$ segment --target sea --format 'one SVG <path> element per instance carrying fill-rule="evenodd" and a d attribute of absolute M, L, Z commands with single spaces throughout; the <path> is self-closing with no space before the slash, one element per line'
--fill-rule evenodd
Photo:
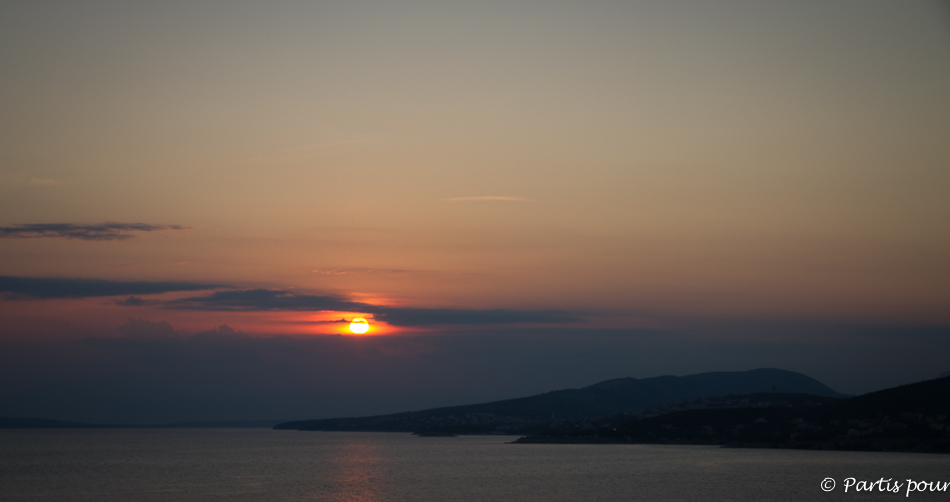
<path fill-rule="evenodd" d="M 395 501 L 427 502 L 476 501 L 738 501 L 950 500 L 950 491 L 930 491 L 950 481 L 950 455 L 901 453 L 735 449 L 705 446 L 511 444 L 512 436 L 417 437 L 409 434 L 277 431 L 264 429 L 66 429 L 57 430 L 0 430 L 0 501 L 343 501 L 350 502 Z"/>

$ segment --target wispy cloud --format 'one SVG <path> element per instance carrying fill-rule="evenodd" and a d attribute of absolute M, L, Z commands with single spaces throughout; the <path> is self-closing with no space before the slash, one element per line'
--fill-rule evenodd
<path fill-rule="evenodd" d="M 124 223 L 106 222 L 98 224 L 81 224 L 61 223 L 39 224 L 17 224 L 6 227 L 0 227 L 0 238 L 61 238 L 100 241 L 123 240 L 136 237 L 131 232 L 149 232 L 167 230 L 186 230 L 191 228 L 179 225 L 157 225 L 141 223 Z"/>
<path fill-rule="evenodd" d="M 432 271 L 422 270 L 396 269 L 357 268 L 332 268 L 330 269 L 318 269 L 312 270 L 312 273 L 324 275 L 367 274 L 432 274 Z"/>
<path fill-rule="evenodd" d="M 184 282 L 115 281 L 95 279 L 46 278 L 0 276 L 0 293 L 6 293 L 5 298 L 9 300 L 20 298 L 52 299 L 100 297 L 126 295 L 144 295 L 180 291 L 197 291 L 222 287 L 218 285 Z M 126 300 L 125 305 L 136 306 L 137 300 Z"/>
<path fill-rule="evenodd" d="M 350 273 L 350 271 L 345 269 L 317 269 L 312 271 L 312 273 L 320 274 L 325 275 L 344 275 Z"/>
<path fill-rule="evenodd" d="M 453 202 L 482 201 L 497 201 L 520 202 L 535 202 L 534 200 L 522 197 L 506 196 L 473 196 L 469 197 L 460 197 L 444 199 L 444 201 Z"/>

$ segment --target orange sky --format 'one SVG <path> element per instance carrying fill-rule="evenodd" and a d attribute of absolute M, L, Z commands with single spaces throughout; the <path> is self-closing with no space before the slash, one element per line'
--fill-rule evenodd
<path fill-rule="evenodd" d="M 49 237 L 0 239 L 0 272 L 2 276 L 209 283 L 237 290 L 290 291 L 408 309 L 555 311 L 577 316 L 577 325 L 597 327 L 663 327 L 683 318 L 809 320 L 946 326 L 950 313 L 950 141 L 950 15 L 938 2 L 707 2 L 556 4 L 532 1 L 503 4 L 287 2 L 265 8 L 217 3 L 113 6 L 103 11 L 76 5 L 0 7 L 0 107 L 0 226 L 46 223 L 94 224 L 108 221 L 188 226 L 186 230 L 131 232 L 131 239 L 102 241 Z M 156 304 L 120 308 L 124 296 L 75 300 L 8 300 L 0 302 L 5 329 L 59 336 L 95 328 L 111 334 L 129 317 L 168 321 L 185 335 L 225 324 L 253 334 L 336 332 L 338 326 L 307 324 L 308 319 L 373 313 L 345 312 L 171 310 Z M 376 334 L 433 328 L 377 324 Z"/>

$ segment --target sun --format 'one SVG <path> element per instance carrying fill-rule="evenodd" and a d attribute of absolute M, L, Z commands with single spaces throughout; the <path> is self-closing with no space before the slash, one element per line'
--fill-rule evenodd
<path fill-rule="evenodd" d="M 357 334 L 361 334 L 366 333 L 369 329 L 369 324 L 365 319 L 361 318 L 354 318 L 350 324 L 349 328 L 351 332 Z"/>

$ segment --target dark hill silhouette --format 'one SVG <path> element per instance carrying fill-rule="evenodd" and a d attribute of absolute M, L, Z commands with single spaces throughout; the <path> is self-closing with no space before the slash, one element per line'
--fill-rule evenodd
<path fill-rule="evenodd" d="M 770 393 L 796 393 L 827 397 L 845 397 L 816 380 L 799 373 L 776 369 L 758 369 L 742 372 L 712 372 L 681 377 L 665 376 L 644 379 L 624 378 L 605 381 L 579 389 L 560 390 L 528 397 L 485 403 L 370 417 L 337 418 L 290 422 L 276 425 L 274 429 L 394 431 L 414 432 L 434 429 L 467 432 L 494 430 L 521 430 L 516 426 L 534 422 L 556 420 L 577 420 L 634 412 L 678 400 L 735 394 Z"/>
<path fill-rule="evenodd" d="M 950 377 L 936 379 L 883 390 L 851 398 L 827 401 L 822 404 L 789 401 L 784 405 L 765 408 L 712 409 L 679 411 L 602 428 L 540 434 L 519 439 L 522 443 L 622 443 L 713 444 L 739 446 L 814 449 L 938 452 L 950 453 Z"/>
<path fill-rule="evenodd" d="M 840 418 L 854 419 L 881 416 L 895 416 L 906 413 L 929 415 L 950 415 L 950 378 L 944 377 L 936 379 L 890 388 L 827 404 L 820 408 L 825 415 Z"/>

